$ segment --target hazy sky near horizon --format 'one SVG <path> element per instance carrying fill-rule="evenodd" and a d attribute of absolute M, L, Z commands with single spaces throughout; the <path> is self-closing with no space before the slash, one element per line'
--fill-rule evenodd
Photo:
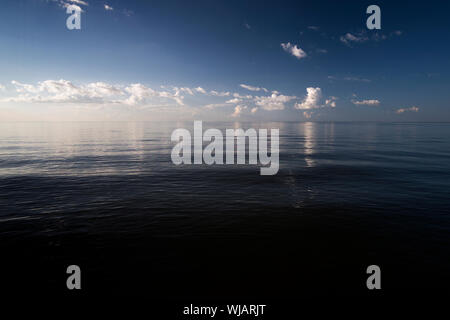
<path fill-rule="evenodd" d="M 411 1 L 302 1 L 206 1 L 30 0 L 3 0 L 0 5 L 0 120 L 205 120 L 271 120 L 450 121 L 450 40 L 449 2 L 427 1 L 424 5 Z M 366 26 L 366 7 L 376 3 L 381 9 L 381 30 L 368 30 Z M 68 30 L 66 7 L 73 3 L 81 8 L 81 30 Z"/>

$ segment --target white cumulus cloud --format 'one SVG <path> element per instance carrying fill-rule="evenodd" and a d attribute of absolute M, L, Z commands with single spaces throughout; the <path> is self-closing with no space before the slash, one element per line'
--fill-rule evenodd
<path fill-rule="evenodd" d="M 205 88 L 204 90 L 202 87 L 198 87 L 194 89 L 195 91 L 199 93 L 206 94 Z"/>
<path fill-rule="evenodd" d="M 210 90 L 210 95 L 215 96 L 221 97 L 225 97 L 230 96 L 230 92 L 220 92 L 213 90 L 211 92 Z"/>
<path fill-rule="evenodd" d="M 303 50 L 296 45 L 292 45 L 289 41 L 288 43 L 281 43 L 281 48 L 282 46 L 283 50 L 289 53 L 299 59 L 305 58 L 307 55 Z"/>
<path fill-rule="evenodd" d="M 261 91 L 261 90 L 265 92 L 267 92 L 269 91 L 265 88 L 257 87 L 249 85 L 244 84 L 240 84 L 240 88 L 241 87 L 250 91 Z"/>
<path fill-rule="evenodd" d="M 228 100 L 224 103 L 231 104 L 235 104 L 241 102 L 242 100 L 238 98 L 235 98 Z"/>
<path fill-rule="evenodd" d="M 61 7 L 65 9 L 69 7 L 70 6 L 74 6 L 76 9 L 82 11 L 80 12 L 84 12 L 81 7 L 80 7 L 77 5 L 88 6 L 88 4 L 86 1 L 80 0 L 51 0 L 56 3 Z"/>
<path fill-rule="evenodd" d="M 356 100 L 352 100 L 352 103 L 356 105 L 363 105 L 374 106 L 378 106 L 380 103 L 380 101 L 376 99 L 371 99 L 369 100 L 362 100 L 358 101 Z"/>
<path fill-rule="evenodd" d="M 320 108 L 320 102 L 322 98 L 322 95 L 321 88 L 317 87 L 316 88 L 312 87 L 309 87 L 305 90 L 307 90 L 307 94 L 303 101 L 299 103 L 296 103 L 294 107 L 297 109 L 302 109 L 300 110 L 309 109 L 313 109 Z"/>
<path fill-rule="evenodd" d="M 66 0 L 66 2 L 71 2 L 76 4 L 83 5 L 87 6 L 88 4 L 87 2 L 80 0 Z"/>
<path fill-rule="evenodd" d="M 413 106 L 414 107 L 406 108 L 401 108 L 396 110 L 397 115 L 398 114 L 401 114 L 407 112 L 417 112 L 419 111 L 419 107 Z"/>
<path fill-rule="evenodd" d="M 329 106 L 333 108 L 336 107 L 336 100 L 339 98 L 332 96 L 330 97 L 329 98 L 325 100 L 325 106 Z"/>
<path fill-rule="evenodd" d="M 14 80 L 11 83 L 15 86 L 16 90 L 17 96 L 2 99 L 2 101 L 7 102 L 44 103 L 85 103 L 108 104 L 114 104 L 119 103 L 129 105 L 142 105 L 150 103 L 150 99 L 171 100 L 180 105 L 184 105 L 183 101 L 184 97 L 179 94 L 166 91 L 157 91 L 139 83 L 135 83 L 124 87 L 101 82 L 96 82 L 80 85 L 67 80 L 61 79 L 59 80 L 47 80 L 39 82 L 35 85 L 22 83 Z"/>
<path fill-rule="evenodd" d="M 283 110 L 285 107 L 285 103 L 286 103 L 296 98 L 295 96 L 288 96 L 280 94 L 274 92 L 269 96 L 259 96 L 255 97 L 255 104 L 263 109 L 268 111 L 279 110 Z"/>
<path fill-rule="evenodd" d="M 363 33 L 356 35 L 350 33 L 346 33 L 346 34 L 340 37 L 340 41 L 346 44 L 350 44 L 351 42 L 360 43 L 368 41 L 370 39 Z"/>
<path fill-rule="evenodd" d="M 300 110 L 309 110 L 302 113 L 306 118 L 310 119 L 314 112 L 313 110 L 321 108 L 329 107 L 334 108 L 336 107 L 336 102 L 338 98 L 334 96 L 331 96 L 327 98 L 324 98 L 322 92 L 321 88 L 317 87 L 309 87 L 305 90 L 307 91 L 306 95 L 301 102 L 297 102 L 293 107 Z"/>
<path fill-rule="evenodd" d="M 237 105 L 234 110 L 234 112 L 230 115 L 233 117 L 239 117 L 242 113 L 243 111 L 247 109 L 247 106 L 245 106 Z"/>

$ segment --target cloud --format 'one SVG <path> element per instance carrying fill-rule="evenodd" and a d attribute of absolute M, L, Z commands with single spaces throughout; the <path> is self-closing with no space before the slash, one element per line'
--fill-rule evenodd
<path fill-rule="evenodd" d="M 344 77 L 343 80 L 347 81 L 364 82 L 371 82 L 371 80 L 365 78 L 353 77 Z"/>
<path fill-rule="evenodd" d="M 336 106 L 336 102 L 338 98 L 334 96 L 331 96 L 325 99 L 323 97 L 321 88 L 317 87 L 316 88 L 312 87 L 309 87 L 305 90 L 307 91 L 306 95 L 301 102 L 294 103 L 294 109 L 305 110 L 309 110 L 302 112 L 306 119 L 310 119 L 314 113 L 313 110 L 326 107 L 335 108 Z"/>
<path fill-rule="evenodd" d="M 403 33 L 403 31 L 397 30 L 396 31 L 390 32 L 388 35 L 377 32 L 372 35 L 372 40 L 377 41 L 385 40 L 390 38 L 397 37 L 401 36 Z"/>
<path fill-rule="evenodd" d="M 206 92 L 202 87 L 198 87 L 194 89 L 195 91 L 199 93 L 206 94 Z"/>
<path fill-rule="evenodd" d="M 235 98 L 228 100 L 224 103 L 231 104 L 235 104 L 241 102 L 242 100 L 238 98 Z"/>
<path fill-rule="evenodd" d="M 251 108 L 245 105 L 236 105 L 231 116 L 232 117 L 236 118 L 241 116 L 244 115 L 249 116 L 253 115 L 258 111 L 258 107 L 255 107 Z"/>
<path fill-rule="evenodd" d="M 251 29 L 251 27 L 248 23 L 244 23 L 244 27 L 249 30 Z"/>
<path fill-rule="evenodd" d="M 14 98 L 10 98 L 10 101 L 33 102 L 57 102 L 62 103 L 83 102 L 88 103 L 93 102 L 102 103 L 106 97 L 119 96 L 123 94 L 122 90 L 115 86 L 100 82 L 90 83 L 83 86 L 78 86 L 67 80 L 62 79 L 60 80 L 47 80 L 40 82 L 36 85 L 26 84 L 13 80 L 11 83 L 15 86 L 16 90 L 20 95 Z"/>
<path fill-rule="evenodd" d="M 241 99 L 251 99 L 254 97 L 251 95 L 247 95 L 243 96 L 238 93 L 233 93 L 233 97 Z"/>
<path fill-rule="evenodd" d="M 225 103 L 217 103 L 215 104 L 208 104 L 203 107 L 206 109 L 213 109 L 221 107 L 229 107 L 229 104 Z"/>
<path fill-rule="evenodd" d="M 265 88 L 256 87 L 249 85 L 244 84 L 240 84 L 240 88 L 241 87 L 250 91 L 261 91 L 261 90 L 265 92 L 267 92 L 269 91 Z"/>
<path fill-rule="evenodd" d="M 282 46 L 283 50 L 289 53 L 299 59 L 305 58 L 308 55 L 300 48 L 296 46 L 298 45 L 293 45 L 289 42 L 287 43 L 281 43 L 281 48 Z"/>
<path fill-rule="evenodd" d="M 361 43 L 366 42 L 371 40 L 374 41 L 381 41 L 386 40 L 395 36 L 400 36 L 404 33 L 402 31 L 398 30 L 392 32 L 387 35 L 379 32 L 375 32 L 370 35 L 372 36 L 369 36 L 365 30 L 363 30 L 359 32 L 354 34 L 350 33 L 346 33 L 346 34 L 340 37 L 340 41 L 345 44 L 350 46 L 353 43 Z"/>
<path fill-rule="evenodd" d="M 88 6 L 88 3 L 84 1 L 80 0 L 66 0 L 64 1 L 69 2 L 81 5 Z"/>
<path fill-rule="evenodd" d="M 247 106 L 245 106 L 237 105 L 234 110 L 234 112 L 230 115 L 233 117 L 239 117 L 242 113 L 243 111 L 247 109 Z"/>
<path fill-rule="evenodd" d="M 307 90 L 307 94 L 303 101 L 301 103 L 297 103 L 293 106 L 297 109 L 312 109 L 319 108 L 321 107 L 320 102 L 322 95 L 321 88 L 317 87 L 318 88 L 310 87 L 309 87 L 305 90 Z"/>
<path fill-rule="evenodd" d="M 125 91 L 131 95 L 124 101 L 127 104 L 132 105 L 136 105 L 144 102 L 146 99 L 151 97 L 155 95 L 157 93 L 152 89 L 147 87 L 142 84 L 138 83 L 135 83 L 125 88 Z"/>
<path fill-rule="evenodd" d="M 122 90 L 119 87 L 115 86 L 102 82 L 96 82 L 94 83 L 89 83 L 86 87 L 93 96 L 101 97 L 105 97 L 118 95 L 122 95 L 124 94 Z"/>
<path fill-rule="evenodd" d="M 333 108 L 336 107 L 336 100 L 339 98 L 332 96 L 330 97 L 329 98 L 325 100 L 325 106 L 328 106 Z"/>
<path fill-rule="evenodd" d="M 355 35 L 350 33 L 346 33 L 346 34 L 340 37 L 340 41 L 346 44 L 350 44 L 352 42 L 361 43 L 369 40 L 369 38 L 365 35 L 362 33 L 358 35 Z"/>
<path fill-rule="evenodd" d="M 213 90 L 211 92 L 210 90 L 210 95 L 214 96 L 223 97 L 230 96 L 230 92 L 220 92 Z"/>
<path fill-rule="evenodd" d="M 304 110 L 303 115 L 306 119 L 311 119 L 312 115 L 312 112 L 305 111 Z"/>
<path fill-rule="evenodd" d="M 355 100 L 352 100 L 352 103 L 356 105 L 363 105 L 374 106 L 378 106 L 380 103 L 380 101 L 375 99 L 370 99 L 372 100 L 363 100 L 359 101 Z"/>
<path fill-rule="evenodd" d="M 214 90 L 209 91 L 209 94 L 204 88 L 200 87 L 195 88 L 183 87 L 177 87 L 173 86 L 175 87 L 168 87 L 171 88 L 174 92 L 175 90 L 175 96 L 181 96 L 182 93 L 185 93 L 191 96 L 192 96 L 196 93 L 213 96 L 222 97 L 226 97 L 231 95 L 231 93 L 229 92 L 225 92 L 223 91 L 221 92 Z M 161 88 L 166 88 L 166 86 L 161 86 Z"/>
<path fill-rule="evenodd" d="M 173 101 L 178 105 L 184 105 L 183 101 L 184 97 L 177 92 L 173 93 L 166 91 L 156 91 L 140 83 L 136 83 L 123 87 L 101 82 L 95 82 L 82 85 L 77 85 L 67 80 L 62 79 L 58 80 L 47 80 L 39 82 L 35 85 L 22 83 L 13 80 L 11 83 L 15 86 L 16 92 L 20 94 L 15 97 L 11 97 L 1 100 L 4 102 L 45 103 L 85 103 L 108 104 L 143 105 L 150 103 L 152 99 L 167 100 Z"/>
<path fill-rule="evenodd" d="M 104 9 L 107 11 L 112 11 L 115 9 L 107 4 L 104 4 Z"/>
<path fill-rule="evenodd" d="M 55 2 L 61 7 L 65 9 L 69 7 L 70 6 L 75 6 L 77 10 L 78 10 L 82 12 L 84 11 L 77 5 L 88 6 L 88 4 L 86 1 L 78 0 L 53 0 L 51 1 Z"/>
<path fill-rule="evenodd" d="M 269 96 L 259 96 L 255 97 L 255 104 L 263 109 L 268 111 L 279 110 L 283 110 L 285 107 L 285 103 L 286 103 L 296 98 L 295 96 L 287 96 L 279 94 L 274 92 Z"/>
<path fill-rule="evenodd" d="M 225 103 L 238 103 L 245 99 L 252 99 L 253 95 L 241 95 L 237 93 L 232 94 L 229 92 L 212 90 L 208 92 L 202 87 L 193 88 L 185 87 L 168 87 L 162 86 L 163 90 L 156 90 L 139 83 L 134 83 L 120 87 L 101 82 L 90 83 L 83 85 L 77 85 L 69 81 L 61 79 L 62 80 L 47 80 L 40 82 L 36 85 L 21 83 L 17 81 L 12 81 L 19 96 L 8 98 L 7 102 L 35 102 L 84 103 L 120 103 L 132 106 L 153 104 L 158 101 L 172 101 L 181 106 L 185 105 L 185 96 L 193 96 L 196 94 L 201 94 L 207 96 L 225 97 L 234 96 Z"/>
<path fill-rule="evenodd" d="M 348 76 L 341 78 L 334 76 L 329 75 L 327 78 L 330 80 L 341 80 L 346 81 L 363 82 L 371 82 L 371 80 L 366 78 L 363 78 L 355 76 Z"/>
<path fill-rule="evenodd" d="M 174 87 L 172 88 L 175 92 L 174 96 L 181 96 L 182 93 L 186 93 L 192 96 L 194 94 L 193 90 L 187 87 L 183 87 L 179 88 L 178 87 Z"/>
<path fill-rule="evenodd" d="M 397 115 L 398 114 L 401 114 L 407 112 L 417 112 L 419 111 L 419 107 L 413 106 L 414 107 L 406 108 L 401 108 L 396 110 Z"/>
<path fill-rule="evenodd" d="M 307 27 L 309 30 L 318 31 L 319 29 L 319 27 L 317 26 L 309 26 Z"/>
<path fill-rule="evenodd" d="M 122 106 L 130 110 L 142 110 L 146 108 L 158 108 L 166 110 L 170 108 L 183 112 L 194 113 L 211 111 L 217 108 L 233 109 L 232 117 L 238 117 L 244 115 L 249 116 L 260 114 L 260 110 L 271 111 L 280 111 L 286 109 L 289 102 L 298 101 L 298 97 L 285 95 L 277 91 L 258 96 L 233 93 L 227 91 L 207 90 L 199 86 L 195 88 L 176 86 L 162 86 L 155 88 L 151 88 L 142 83 L 132 83 L 116 85 L 100 81 L 80 84 L 63 79 L 58 80 L 46 80 L 31 84 L 12 80 L 12 85 L 7 92 L 9 96 L 0 98 L 0 102 L 13 103 L 67 105 L 71 104 L 78 108 L 84 105 L 94 108 L 101 108 Z M 325 107 L 336 108 L 337 97 L 322 98 L 321 88 L 309 87 L 307 91 L 307 95 L 294 106 L 298 109 L 304 109 L 310 113 L 313 109 Z M 243 84 L 255 92 L 267 92 L 262 88 Z M 218 110 L 214 113 L 225 115 L 225 111 Z"/>
<path fill-rule="evenodd" d="M 0 84 L 0 90 L 4 91 L 6 89 L 4 85 Z"/>
<path fill-rule="evenodd" d="M 10 82 L 16 87 L 16 91 L 22 93 L 28 92 L 31 93 L 36 93 L 39 91 L 33 85 L 25 84 L 23 84 L 17 81 L 13 80 Z"/>
<path fill-rule="evenodd" d="M 184 106 L 184 102 L 183 101 L 184 97 L 177 93 L 173 94 L 167 91 L 157 91 L 144 85 L 140 83 L 135 83 L 126 87 L 124 90 L 126 93 L 130 94 L 128 98 L 124 100 L 117 100 L 113 102 L 118 103 L 123 103 L 134 106 L 139 105 L 148 105 L 152 104 L 153 100 L 157 99 L 159 103 L 162 100 L 170 100 L 174 101 L 177 105 Z"/>

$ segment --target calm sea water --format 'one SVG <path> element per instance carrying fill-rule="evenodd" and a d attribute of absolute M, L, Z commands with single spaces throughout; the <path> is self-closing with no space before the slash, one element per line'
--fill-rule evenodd
<path fill-rule="evenodd" d="M 418 287 L 444 289 L 448 287 L 450 216 L 450 123 L 297 123 L 293 122 L 249 123 L 204 123 L 204 128 L 280 128 L 280 170 L 276 176 L 260 176 L 258 166 L 208 165 L 174 166 L 170 159 L 172 131 L 176 128 L 192 128 L 194 123 L 112 122 L 95 122 L 43 123 L 0 123 L 0 241 L 11 289 L 20 291 L 31 282 L 52 293 L 65 287 L 65 264 L 80 264 L 87 274 L 86 287 L 93 292 L 135 293 L 140 291 L 170 297 L 221 295 L 264 296 L 291 296 L 309 292 L 326 293 L 340 291 L 365 290 L 365 267 L 376 263 L 384 270 L 383 285 L 386 290 Z M 30 264 L 46 277 L 26 277 Z"/>

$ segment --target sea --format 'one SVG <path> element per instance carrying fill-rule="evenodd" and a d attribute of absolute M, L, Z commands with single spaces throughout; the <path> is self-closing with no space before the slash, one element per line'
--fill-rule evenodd
<path fill-rule="evenodd" d="M 198 299 L 296 299 L 304 296 L 343 295 L 372 295 L 374 291 L 367 288 L 368 266 L 377 265 L 381 272 L 381 294 L 428 293 L 449 292 L 450 283 L 450 123 L 325 122 L 203 122 L 204 128 L 279 129 L 279 172 L 275 175 L 260 175 L 260 165 L 175 165 L 171 159 L 172 148 L 171 133 L 178 128 L 193 129 L 193 122 L 0 122 L 0 239 L 2 290 L 12 295 L 65 295 L 76 294 L 66 288 L 67 266 L 80 266 L 82 289 L 75 293 L 93 296 L 124 295 L 143 295 L 156 299 L 177 299 L 191 301 Z"/>

